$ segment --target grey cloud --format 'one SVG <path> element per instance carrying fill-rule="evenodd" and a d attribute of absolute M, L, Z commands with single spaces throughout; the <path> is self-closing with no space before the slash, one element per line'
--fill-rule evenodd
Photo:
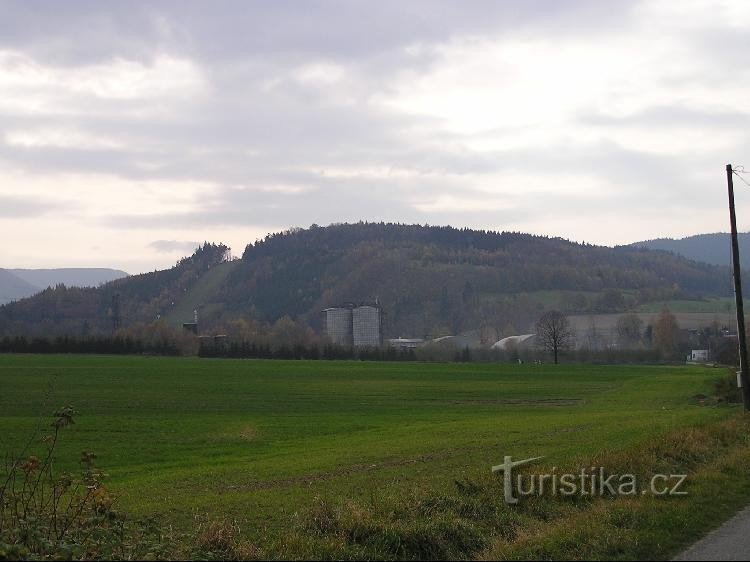
<path fill-rule="evenodd" d="M 743 129 L 750 125 L 750 113 L 717 109 L 713 111 L 692 109 L 679 105 L 671 105 L 669 106 L 653 106 L 641 111 L 625 116 L 614 116 L 598 112 L 590 112 L 581 114 L 579 118 L 580 122 L 587 125 L 602 126 L 657 128 L 675 128 L 698 127 L 714 129 Z"/>
<path fill-rule="evenodd" d="M 128 215 L 102 218 L 107 225 L 124 228 L 197 227 L 228 225 L 261 225 L 271 227 L 281 224 L 292 226 L 362 220 L 428 222 L 435 221 L 436 213 L 419 211 L 417 204 L 428 204 L 441 196 L 460 194 L 464 199 L 489 200 L 498 196 L 457 184 L 455 180 L 440 178 L 425 178 L 419 181 L 399 179 L 387 182 L 378 179 L 360 178 L 328 178 L 310 175 L 305 183 L 308 187 L 299 193 L 269 189 L 224 188 L 201 209 L 192 212 L 145 216 Z"/>
<path fill-rule="evenodd" d="M 548 168 L 539 170 L 540 176 L 548 178 L 550 186 L 554 186 L 555 176 L 569 170 L 580 173 L 589 169 L 592 174 L 623 173 L 628 169 L 635 168 L 631 189 L 617 191 L 601 190 L 585 193 L 556 192 L 518 184 L 496 186 L 496 190 L 479 190 L 468 185 L 459 177 L 442 175 L 384 180 L 376 178 L 328 178 L 311 174 L 299 179 L 307 188 L 299 193 L 269 189 L 224 187 L 197 211 L 154 215 L 123 215 L 101 218 L 105 225 L 118 228 L 176 228 L 215 227 L 231 225 L 298 226 L 360 220 L 450 224 L 500 229 L 530 219 L 539 220 L 569 215 L 580 215 L 584 208 L 588 214 L 601 216 L 626 212 L 657 216 L 666 205 L 679 209 L 681 200 L 675 201 L 673 191 L 642 180 L 661 168 L 659 159 L 609 147 L 609 154 L 603 150 L 594 158 L 586 159 L 591 153 L 585 150 L 561 154 L 558 161 L 547 161 Z M 517 151 L 511 159 L 518 166 L 531 166 L 536 154 Z M 699 193 L 710 202 L 712 196 L 698 182 L 682 185 L 683 189 Z M 457 201 L 456 208 L 429 208 L 444 197 L 450 197 Z M 460 208 L 462 201 L 471 204 L 465 209 Z M 625 163 L 614 167 L 622 159 Z M 429 210 L 420 209 L 424 204 Z"/>
<path fill-rule="evenodd" d="M 626 21 L 634 3 L 621 1 L 571 0 L 552 3 L 544 0 L 528 0 L 510 3 L 490 1 L 383 1 L 373 5 L 343 0 L 276 2 L 227 0 L 208 3 L 198 0 L 171 1 L 155 3 L 104 3 L 94 0 L 67 1 L 63 10 L 52 0 L 4 0 L 0 5 L 4 17 L 0 21 L 0 44 L 35 51 L 47 59 L 74 64 L 115 56 L 143 57 L 147 48 L 181 52 L 206 60 L 246 58 L 248 54 L 307 58 L 313 55 L 340 59 L 370 57 L 411 43 L 444 41 L 457 34 L 478 34 L 545 26 L 558 34 L 579 33 L 583 28 L 596 32 Z"/>
<path fill-rule="evenodd" d="M 134 179 L 153 178 L 188 179 L 252 186 L 269 182 L 305 181 L 305 167 L 384 166 L 453 173 L 482 173 L 499 167 L 491 157 L 423 146 L 410 130 L 418 126 L 435 132 L 440 126 L 427 119 L 374 109 L 367 97 L 381 86 L 382 73 L 394 74 L 415 61 L 394 49 L 420 41 L 429 45 L 459 35 L 513 31 L 547 25 L 558 30 L 598 30 L 612 22 L 613 13 L 627 19 L 630 3 L 608 3 L 605 11 L 599 2 L 583 0 L 551 4 L 541 1 L 512 3 L 482 2 L 383 2 L 375 8 L 349 2 L 248 3 L 244 2 L 166 2 L 158 4 L 102 4 L 98 2 L 71 2 L 53 18 L 48 17 L 50 1 L 2 2 L 3 12 L 12 16 L 0 22 L 0 44 L 21 48 L 55 64 L 82 63 L 119 56 L 139 58 L 145 48 L 195 57 L 209 75 L 213 92 L 206 98 L 190 100 L 178 116 L 139 118 L 129 115 L 141 102 L 62 98 L 58 104 L 78 107 L 75 116 L 61 114 L 14 119 L 19 126 L 71 126 L 122 142 L 126 149 L 88 149 L 41 147 L 3 147 L 0 156 L 5 162 L 38 172 L 72 171 L 116 174 Z M 314 62 L 319 55 L 353 63 L 352 77 L 346 76 L 341 88 L 355 96 L 354 104 L 341 104 L 312 89 L 295 84 L 287 75 L 302 62 Z M 263 80 L 279 78 L 279 87 L 264 91 Z M 415 64 L 429 64 L 433 57 L 429 55 Z"/>
<path fill-rule="evenodd" d="M 167 226 L 178 227 L 206 227 L 226 225 L 258 225 L 272 227 L 280 224 L 291 225 L 304 225 L 312 223 L 326 224 L 335 222 L 360 220 L 364 216 L 379 220 L 398 220 L 407 214 L 412 214 L 409 206 L 392 198 L 381 189 L 361 190 L 329 186 L 325 189 L 315 189 L 301 193 L 289 193 L 242 189 L 227 189 L 211 204 L 195 212 L 148 216 L 139 215 L 135 216 L 129 215 L 104 218 L 106 224 L 123 228 L 155 228 Z"/>
<path fill-rule="evenodd" d="M 0 114 L 3 129 L 72 128 L 115 141 L 122 147 L 94 149 L 0 145 L 0 161 L 36 173 L 72 172 L 112 174 L 131 179 L 199 180 L 219 186 L 218 195 L 205 198 L 193 212 L 101 217 L 101 224 L 121 228 L 139 228 L 237 225 L 290 226 L 364 219 L 458 224 L 502 229 L 505 224 L 567 212 L 609 213 L 615 208 L 646 214 L 663 205 L 681 206 L 681 199 L 708 204 L 704 179 L 685 171 L 691 166 L 713 167 L 716 155 L 694 151 L 679 155 L 656 154 L 624 148 L 607 139 L 607 129 L 625 127 L 712 127 L 738 131 L 747 126 L 748 115 L 725 112 L 697 112 L 680 106 L 654 107 L 621 119 L 587 109 L 577 121 L 601 132 L 600 138 L 543 147 L 479 152 L 464 147 L 473 136 L 447 133 L 436 120 L 376 108 L 369 97 L 388 88 L 389 79 L 406 69 L 424 69 L 440 59 L 434 45 L 464 35 L 530 34 L 561 42 L 569 35 L 604 42 L 610 29 L 626 30 L 634 2 L 383 2 L 376 5 L 350 2 L 180 2 L 136 3 L 68 2 L 62 10 L 53 1 L 0 2 L 0 48 L 19 49 L 45 64 L 73 66 L 123 57 L 149 63 L 157 52 L 191 59 L 206 75 L 209 91 L 172 107 L 168 101 L 117 101 L 67 94 L 55 98 L 58 111 L 37 115 Z M 491 194 L 474 188 L 471 177 L 530 170 L 552 186 L 561 174 L 586 175 L 619 186 L 603 199 L 594 194 L 570 195 L 532 191 L 523 185 L 497 185 Z M 323 59 L 346 65 L 342 82 L 330 91 L 301 85 L 293 79 L 296 67 Z M 414 205 L 448 197 L 509 203 L 500 210 L 445 210 L 422 212 Z M 344 167 L 354 170 L 389 167 L 414 173 L 409 177 L 333 177 L 329 172 Z M 159 252 L 171 251 L 179 241 L 158 239 L 149 246 Z M 407 55 L 402 48 L 415 43 L 426 44 L 418 56 Z M 44 207 L 29 203 L 26 213 L 43 212 Z M 278 191 L 278 186 L 299 187 L 299 192 Z M 16 216 L 23 212 L 22 200 L 16 200 Z"/>
<path fill-rule="evenodd" d="M 60 147 L 30 147 L 4 146 L 0 152 L 0 160 L 18 167 L 22 167 L 31 172 L 77 172 L 111 174 L 133 178 L 145 179 L 149 175 L 142 165 L 139 169 L 139 161 L 144 163 L 153 157 L 150 153 L 130 152 L 125 152 L 113 149 L 84 149 Z"/>
<path fill-rule="evenodd" d="M 0 218 L 14 219 L 17 218 L 32 218 L 41 216 L 51 212 L 65 208 L 66 205 L 56 202 L 49 202 L 23 197 L 0 195 Z"/>
<path fill-rule="evenodd" d="M 155 240 L 148 245 L 148 247 L 160 253 L 190 252 L 196 249 L 200 244 L 199 242 L 191 241 L 165 240 Z"/>

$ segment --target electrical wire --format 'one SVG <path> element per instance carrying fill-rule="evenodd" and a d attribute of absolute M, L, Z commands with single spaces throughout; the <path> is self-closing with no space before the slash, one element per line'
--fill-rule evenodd
<path fill-rule="evenodd" d="M 742 172 L 738 173 L 737 170 L 733 169 L 732 171 L 735 176 L 741 181 L 747 185 L 750 186 L 750 182 L 749 182 L 743 178 L 740 174 L 741 173 L 750 173 L 750 172 Z"/>

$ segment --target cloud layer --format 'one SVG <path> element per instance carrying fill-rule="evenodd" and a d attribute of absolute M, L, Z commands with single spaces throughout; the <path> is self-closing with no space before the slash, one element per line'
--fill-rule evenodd
<path fill-rule="evenodd" d="M 384 220 L 530 231 L 607 244 L 725 229 L 724 163 L 750 163 L 747 98 L 750 77 L 744 61 L 750 42 L 745 26 L 750 10 L 746 2 L 425 2 L 383 2 L 371 5 L 348 2 L 213 2 L 111 3 L 71 1 L 60 11 L 53 1 L 0 2 L 0 193 L 0 234 L 26 240 L 25 250 L 0 249 L 1 266 L 105 265 L 140 271 L 168 265 L 187 249 L 179 240 L 222 240 L 240 253 L 245 244 L 273 229 L 343 221 Z M 740 191 L 737 208 L 750 204 L 750 196 Z"/>

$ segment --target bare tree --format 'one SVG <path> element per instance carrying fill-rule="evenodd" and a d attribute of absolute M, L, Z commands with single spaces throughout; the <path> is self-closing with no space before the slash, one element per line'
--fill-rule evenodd
<path fill-rule="evenodd" d="M 554 363 L 557 364 L 560 350 L 568 348 L 572 342 L 572 333 L 569 322 L 566 316 L 556 310 L 551 310 L 542 315 L 536 323 L 536 332 L 541 345 L 547 350 L 551 352 L 554 358 Z"/>

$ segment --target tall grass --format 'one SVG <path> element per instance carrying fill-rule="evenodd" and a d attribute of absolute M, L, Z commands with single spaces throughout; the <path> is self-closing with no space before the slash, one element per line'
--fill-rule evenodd
<path fill-rule="evenodd" d="M 602 466 L 614 473 L 637 475 L 638 481 L 645 481 L 656 474 L 689 474 L 688 496 L 657 498 L 651 495 L 618 497 L 552 496 L 523 498 L 518 505 L 508 506 L 503 503 L 502 483 L 490 474 L 474 481 L 455 481 L 453 490 L 438 494 L 416 488 L 410 495 L 384 493 L 367 503 L 344 502 L 336 504 L 317 496 L 308 511 L 299 515 L 297 529 L 266 550 L 281 559 L 313 556 L 328 559 L 398 559 L 421 560 L 445 559 L 625 559 L 668 556 L 750 498 L 750 485 L 745 479 L 729 482 L 742 463 L 750 459 L 750 418 L 739 415 L 726 421 L 676 431 L 624 451 L 605 451 L 558 468 L 562 472 L 577 473 L 583 467 Z M 716 481 L 724 481 L 722 494 L 716 494 Z M 534 471 L 544 473 L 543 467 Z"/>

